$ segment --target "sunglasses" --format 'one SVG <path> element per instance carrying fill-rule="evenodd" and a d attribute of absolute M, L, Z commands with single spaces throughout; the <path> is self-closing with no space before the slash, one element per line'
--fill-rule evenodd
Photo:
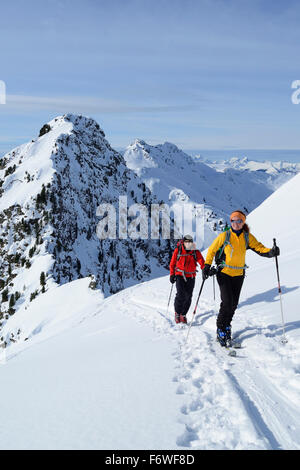
<path fill-rule="evenodd" d="M 244 221 L 241 219 L 234 219 L 230 221 L 232 222 L 230 223 L 235 223 L 240 224 Z"/>

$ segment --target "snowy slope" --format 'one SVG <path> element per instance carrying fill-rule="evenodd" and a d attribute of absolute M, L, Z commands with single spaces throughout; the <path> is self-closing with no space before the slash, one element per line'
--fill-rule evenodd
<path fill-rule="evenodd" d="M 28 310 L 12 318 L 10 324 L 14 323 L 15 328 L 21 328 L 25 341 L 12 344 L 1 356 L 2 389 L 0 395 L 6 406 L 2 410 L 1 449 L 142 449 L 146 446 L 153 448 L 171 448 L 183 426 L 176 422 L 180 398 L 176 393 L 176 385 L 172 380 L 174 372 L 173 355 L 173 346 L 168 339 L 161 338 L 150 328 L 137 322 L 126 315 L 127 307 L 123 292 L 104 300 L 100 292 L 88 288 L 89 278 L 83 278 L 53 289 L 33 301 Z"/>
<path fill-rule="evenodd" d="M 250 267 L 243 288 L 239 307 L 233 322 L 233 335 L 243 342 L 236 358 L 228 357 L 215 342 L 215 324 L 219 298 L 214 302 L 211 278 L 206 282 L 189 338 L 186 344 L 187 330 L 174 325 L 172 308 L 166 309 L 170 286 L 168 277 L 159 278 L 128 288 L 106 299 L 98 292 L 88 289 L 88 279 L 82 279 L 50 290 L 32 302 L 21 322 L 15 317 L 15 329 L 20 328 L 29 339 L 11 345 L 5 350 L 7 362 L 1 366 L 2 377 L 1 398 L 6 405 L 2 413 L 1 448 L 25 448 L 174 449 L 300 449 L 300 365 L 299 280 L 300 250 L 298 245 L 300 225 L 299 208 L 300 175 L 297 175 L 273 194 L 248 217 L 252 233 L 268 247 L 275 236 L 281 249 L 279 261 L 288 344 L 281 344 L 282 330 L 274 260 L 260 257 L 251 252 L 247 256 L 247 263 Z M 192 307 L 196 299 L 201 281 L 198 275 Z M 65 305 L 57 301 L 60 297 L 69 300 Z"/>

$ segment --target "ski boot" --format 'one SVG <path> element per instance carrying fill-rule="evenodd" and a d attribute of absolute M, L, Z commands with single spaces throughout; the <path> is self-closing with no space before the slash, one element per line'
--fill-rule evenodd
<path fill-rule="evenodd" d="M 217 341 L 219 342 L 222 347 L 226 347 L 227 345 L 226 335 L 226 331 L 223 330 L 219 328 L 217 328 Z"/>
<path fill-rule="evenodd" d="M 228 347 L 232 347 L 232 343 L 231 330 L 231 326 L 227 326 L 225 329 L 225 333 L 226 345 Z"/>
<path fill-rule="evenodd" d="M 180 322 L 186 324 L 187 322 L 186 315 L 180 315 Z"/>
<path fill-rule="evenodd" d="M 180 321 L 180 314 L 179 314 L 175 312 L 175 322 L 176 324 L 180 323 L 181 319 Z"/>

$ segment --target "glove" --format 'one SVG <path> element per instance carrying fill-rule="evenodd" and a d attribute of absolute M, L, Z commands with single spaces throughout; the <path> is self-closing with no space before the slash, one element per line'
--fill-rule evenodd
<path fill-rule="evenodd" d="M 271 250 L 269 251 L 268 256 L 270 258 L 277 256 L 281 255 L 280 254 L 280 250 L 278 246 L 273 246 Z"/>
<path fill-rule="evenodd" d="M 217 274 L 218 273 L 218 269 L 215 267 L 211 267 L 209 274 L 209 276 L 212 276 Z"/>
<path fill-rule="evenodd" d="M 172 275 L 170 275 L 170 280 L 171 284 L 174 284 L 176 281 L 176 275 L 174 274 Z"/>
<path fill-rule="evenodd" d="M 210 271 L 211 265 L 207 264 L 206 263 L 202 271 L 202 275 L 203 281 L 207 279 L 208 279 L 209 275 L 210 275 Z"/>

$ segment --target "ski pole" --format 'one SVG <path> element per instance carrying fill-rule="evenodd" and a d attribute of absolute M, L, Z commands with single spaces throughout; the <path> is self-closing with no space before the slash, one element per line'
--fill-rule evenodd
<path fill-rule="evenodd" d="M 170 302 L 173 288 L 174 284 L 173 283 L 171 288 L 169 297 L 167 307 L 167 314 L 168 316 L 169 306 Z"/>
<path fill-rule="evenodd" d="M 210 270 L 210 276 L 212 276 L 213 282 L 213 291 L 214 303 L 215 301 L 215 277 L 218 272 L 217 268 L 213 266 Z"/>
<path fill-rule="evenodd" d="M 279 275 L 278 259 L 277 255 L 275 255 L 275 259 L 277 275 L 278 285 L 278 291 L 280 298 L 281 315 L 282 321 L 282 325 L 283 333 L 281 342 L 284 344 L 288 342 L 288 341 L 285 335 L 285 325 L 283 313 L 282 297 L 281 293 L 282 294 Z M 276 243 L 276 239 L 274 237 L 273 242 L 273 247 L 275 248 L 277 247 Z"/>
<path fill-rule="evenodd" d="M 192 320 L 189 326 L 189 327 L 186 339 L 186 344 L 188 339 L 188 338 L 191 327 L 192 324 L 194 319 L 197 308 L 202 291 L 204 285 L 205 279 L 203 279 L 199 293 L 196 303 L 193 313 Z"/>

